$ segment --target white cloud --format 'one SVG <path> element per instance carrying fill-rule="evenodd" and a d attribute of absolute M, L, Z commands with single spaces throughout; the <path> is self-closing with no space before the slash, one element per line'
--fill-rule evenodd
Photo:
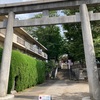
<path fill-rule="evenodd" d="M 24 1 L 38 1 L 36 0 L 21 0 Z"/>
<path fill-rule="evenodd" d="M 5 4 L 12 3 L 21 2 L 34 1 L 38 1 L 36 0 L 0 0 L 0 4 Z"/>
<path fill-rule="evenodd" d="M 31 0 L 21 0 L 24 1 L 33 1 Z"/>
<path fill-rule="evenodd" d="M 30 14 L 20 14 L 16 15 L 16 18 L 20 19 L 18 20 L 28 19 L 34 16 L 34 14 L 32 13 Z"/>

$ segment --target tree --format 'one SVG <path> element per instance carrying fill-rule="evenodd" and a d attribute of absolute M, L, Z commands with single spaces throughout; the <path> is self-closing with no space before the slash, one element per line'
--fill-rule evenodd
<path fill-rule="evenodd" d="M 48 50 L 47 54 L 48 52 L 48 58 L 50 59 L 54 58 L 52 59 L 58 60 L 58 56 L 62 53 L 59 53 L 63 51 L 60 51 L 64 49 L 60 49 L 64 47 L 62 46 L 64 42 L 63 43 L 63 39 L 60 34 L 60 30 L 58 26 L 54 25 L 48 25 L 50 26 L 45 26 L 31 27 L 25 28 L 28 33 L 29 33 L 34 37 L 38 38 L 38 41 L 44 45 Z M 58 16 L 56 12 L 54 11 L 50 12 L 50 16 L 49 14 L 50 17 L 54 16 Z M 39 18 L 43 15 L 41 14 L 39 14 L 35 16 L 35 18 Z"/>
<path fill-rule="evenodd" d="M 59 53 L 59 49 L 61 45 L 62 39 L 60 35 L 60 31 L 58 26 L 57 26 L 49 25 L 51 26 L 40 27 L 37 29 L 36 34 L 38 38 L 38 41 L 44 45 L 46 48 L 47 46 L 49 59 L 53 58 L 57 60 L 58 58 Z"/>
<path fill-rule="evenodd" d="M 66 31 L 65 34 L 67 41 L 67 45 L 68 49 L 67 47 L 69 55 L 70 55 L 76 60 L 80 60 L 78 61 L 83 60 L 84 60 L 84 55 L 83 42 L 82 35 L 81 24 L 79 23 L 73 23 L 69 24 L 64 24 L 63 27 Z M 91 24 L 93 36 L 95 49 L 96 53 L 96 57 L 100 57 L 100 50 L 99 52 L 100 48 L 100 41 L 99 37 L 100 39 L 100 35 L 99 32 L 100 34 L 100 29 L 99 24 L 100 26 L 100 21 L 96 22 L 92 22 Z M 64 10 L 66 11 L 62 11 L 67 15 L 75 14 L 76 11 L 79 11 L 77 10 Z M 90 8 L 90 10 L 94 10 L 92 11 L 97 12 L 99 11 L 98 7 L 94 8 Z"/>
<path fill-rule="evenodd" d="M 95 49 L 96 57 L 100 59 L 100 26 L 99 28 L 100 24 L 100 21 L 96 22 L 93 22 L 92 25 L 93 35 L 94 41 L 93 39 Z"/>
<path fill-rule="evenodd" d="M 84 53 L 83 44 L 82 35 L 81 28 L 79 23 L 74 23 L 76 24 L 71 24 L 63 25 L 64 29 L 65 29 L 68 31 L 64 33 L 66 37 L 67 46 L 68 54 L 75 60 L 79 60 L 80 61 L 84 59 Z"/>

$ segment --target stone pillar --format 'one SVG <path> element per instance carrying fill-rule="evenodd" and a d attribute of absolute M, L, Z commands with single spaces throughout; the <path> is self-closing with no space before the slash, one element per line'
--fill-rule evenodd
<path fill-rule="evenodd" d="M 88 10 L 86 4 L 82 4 L 81 6 L 80 4 L 80 15 L 81 21 L 82 31 L 83 39 L 84 47 L 85 55 L 87 70 L 88 78 L 90 93 L 90 97 L 94 99 L 92 100 L 100 100 L 100 86 L 98 76 L 98 72 L 96 62 L 94 47 L 93 42 L 91 29 L 89 15 Z"/>
<path fill-rule="evenodd" d="M 14 13 L 12 12 L 10 12 L 8 16 L 8 20 L 7 25 L 6 34 L 5 38 L 3 51 L 2 58 L 1 66 L 0 75 L 0 97 L 3 97 L 7 95 L 8 83 L 9 79 L 10 65 L 11 57 L 12 49 L 13 35 L 13 27 L 14 17 Z"/>

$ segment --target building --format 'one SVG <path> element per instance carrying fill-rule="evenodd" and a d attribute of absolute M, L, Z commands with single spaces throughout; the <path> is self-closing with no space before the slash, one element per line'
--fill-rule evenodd
<path fill-rule="evenodd" d="M 24 29 L 20 28 L 14 28 L 13 43 L 13 49 L 17 49 L 24 53 L 25 53 L 34 57 L 41 60 L 46 60 L 48 58 L 46 53 L 47 49 L 48 48 L 46 48 L 40 43 L 25 31 Z M 0 29 L 0 46 L 4 47 L 3 46 L 4 41 L 6 30 L 6 29 Z M 4 16 L 0 16 L 0 21 L 1 21 L 7 17 Z"/>

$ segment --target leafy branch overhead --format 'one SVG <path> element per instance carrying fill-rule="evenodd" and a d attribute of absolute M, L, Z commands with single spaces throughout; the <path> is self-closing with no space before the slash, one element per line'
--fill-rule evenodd
<path fill-rule="evenodd" d="M 29 33 L 34 37 L 38 38 L 38 41 L 44 45 L 48 50 L 47 54 L 48 54 L 49 59 L 53 59 L 52 58 L 56 60 L 57 60 L 59 55 L 62 53 L 63 53 L 61 49 L 63 49 L 63 47 L 62 46 L 64 42 L 62 41 L 64 41 L 62 37 L 61 36 L 59 27 L 55 25 L 48 25 L 50 26 L 45 26 L 31 27 L 25 28 L 28 33 Z M 60 16 L 55 12 L 57 11 L 50 11 L 49 17 L 50 15 L 50 17 L 55 16 Z M 41 18 L 42 16 L 42 14 L 39 14 L 34 17 L 36 18 Z M 67 50 L 66 51 L 67 53 Z"/>
<path fill-rule="evenodd" d="M 64 32 L 65 38 L 61 37 L 60 30 L 60 28 L 58 26 L 54 25 L 45 26 L 31 27 L 25 28 L 28 32 L 29 33 L 34 37 L 38 39 L 38 41 L 44 45 L 48 50 L 48 53 L 47 51 L 50 60 L 52 58 L 56 60 L 58 59 L 60 55 L 65 54 L 67 54 L 75 60 L 80 61 L 84 61 L 85 57 L 84 59 L 84 54 L 83 41 L 82 36 L 81 23 L 71 23 L 69 24 L 64 24 L 62 25 L 64 30 L 66 31 Z M 100 21 L 96 22 L 91 22 L 91 26 L 93 35 L 94 43 L 96 53 L 96 57 L 100 57 L 100 38 L 99 40 L 100 36 Z M 62 13 L 64 13 L 66 15 L 72 15 L 76 13 L 74 12 L 79 12 L 79 10 L 73 10 L 67 9 L 69 10 L 63 10 Z M 49 15 L 50 17 L 55 16 L 59 16 L 57 12 L 55 11 L 50 11 Z M 98 7 L 94 8 L 89 8 L 89 10 L 94 10 L 92 11 L 97 12 L 99 11 Z M 40 12 L 40 14 L 34 15 L 36 16 L 32 18 L 41 18 L 43 16 Z"/>

